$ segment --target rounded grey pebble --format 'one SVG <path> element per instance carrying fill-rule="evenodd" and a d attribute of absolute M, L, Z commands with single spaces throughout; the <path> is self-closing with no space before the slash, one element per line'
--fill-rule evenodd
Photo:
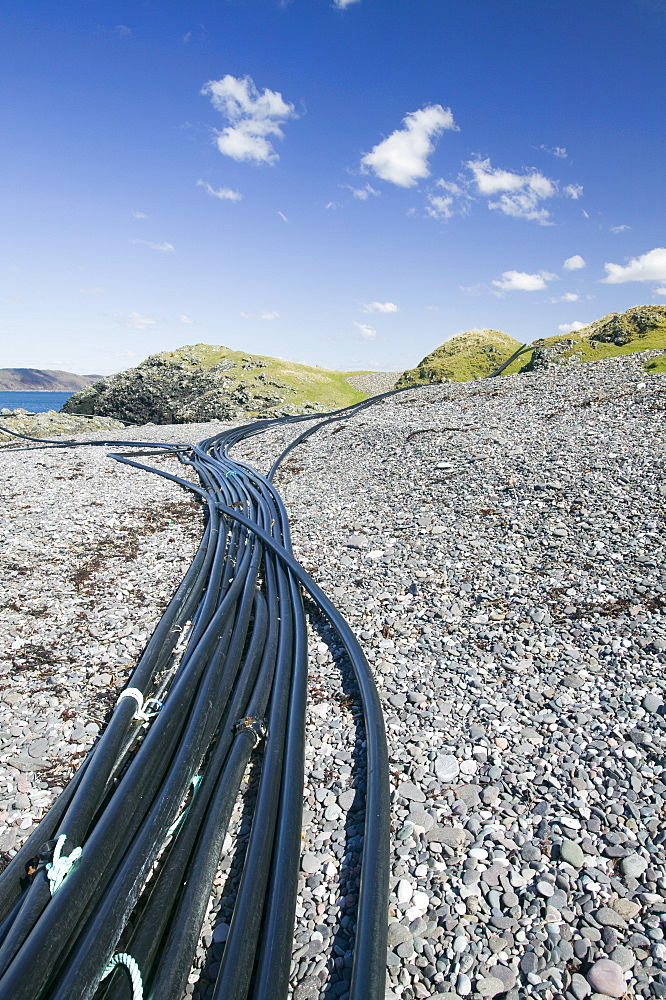
<path fill-rule="evenodd" d="M 636 961 L 636 958 L 632 950 L 619 944 L 609 955 L 609 959 L 615 962 L 619 965 L 623 972 L 630 970 L 634 965 Z"/>
<path fill-rule="evenodd" d="M 308 976 L 299 983 L 296 988 L 293 995 L 293 1000 L 318 1000 L 321 988 L 321 982 L 318 976 Z"/>
<path fill-rule="evenodd" d="M 640 855 L 636 854 L 632 854 L 622 859 L 621 863 L 622 873 L 626 876 L 639 879 L 648 866 L 647 861 Z"/>
<path fill-rule="evenodd" d="M 476 991 L 480 996 L 492 998 L 505 991 L 505 986 L 502 980 L 494 976 L 487 976 L 476 981 Z"/>
<path fill-rule="evenodd" d="M 615 962 L 608 959 L 600 959 L 589 969 L 586 976 L 589 983 L 595 991 L 605 994 L 611 997 L 618 998 L 622 997 L 626 991 L 626 983 L 621 967 Z"/>
<path fill-rule="evenodd" d="M 464 973 L 459 973 L 456 980 L 456 991 L 459 996 L 468 996 L 472 990 L 472 984 L 468 975 Z"/>

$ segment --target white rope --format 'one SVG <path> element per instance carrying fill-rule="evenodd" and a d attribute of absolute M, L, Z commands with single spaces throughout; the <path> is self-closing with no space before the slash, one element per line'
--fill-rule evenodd
<path fill-rule="evenodd" d="M 76 847 L 67 857 L 61 857 L 61 851 L 67 836 L 63 834 L 58 837 L 53 853 L 53 857 L 52 861 L 46 864 L 45 868 L 49 883 L 51 895 L 53 896 L 67 876 L 75 863 L 81 856 L 82 852 L 82 847 Z"/>
<path fill-rule="evenodd" d="M 117 953 L 110 959 L 105 968 L 100 981 L 102 981 L 113 972 L 116 967 L 120 965 L 125 966 L 130 977 L 132 988 L 132 1000 L 143 1000 L 143 988 L 141 972 L 137 962 L 129 953 Z"/>
<path fill-rule="evenodd" d="M 135 700 L 137 707 L 133 719 L 137 721 L 148 722 L 156 712 L 148 714 L 144 710 L 145 708 L 143 694 L 138 688 L 128 687 L 120 694 L 117 700 L 117 705 L 125 698 L 131 698 Z"/>

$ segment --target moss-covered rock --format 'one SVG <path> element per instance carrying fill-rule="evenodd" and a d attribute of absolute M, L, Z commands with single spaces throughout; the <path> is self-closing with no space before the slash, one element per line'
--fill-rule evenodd
<path fill-rule="evenodd" d="M 528 361 L 519 367 L 522 372 L 542 370 L 556 364 L 590 361 L 648 350 L 666 348 L 666 305 L 635 306 L 623 313 L 611 313 L 581 329 L 564 335 L 541 339 L 534 342 L 534 351 Z"/>
<path fill-rule="evenodd" d="M 52 410 L 39 413 L 31 413 L 20 407 L 14 411 L 4 410 L 0 415 L 0 445 L 21 441 L 4 430 L 31 437 L 46 438 L 73 437 L 100 430 L 108 431 L 110 438 L 115 429 L 124 429 L 125 425 L 120 421 L 106 417 L 89 418 L 57 412 Z"/>
<path fill-rule="evenodd" d="M 138 424 L 150 422 L 157 424 L 203 422 L 215 419 L 227 421 L 249 417 L 271 417 L 306 412 L 321 412 L 355 403 L 367 397 L 346 382 L 345 373 L 304 365 L 266 356 L 259 356 L 231 350 L 225 347 L 197 344 L 151 356 L 135 368 L 104 378 L 70 397 L 63 408 L 63 412 L 97 414 L 121 418 Z"/>
<path fill-rule="evenodd" d="M 405 371 L 397 383 L 398 387 L 447 381 L 467 381 L 488 376 L 521 347 L 521 343 L 501 331 L 486 329 L 471 331 L 459 334 L 451 338 L 426 357 L 413 369 Z"/>

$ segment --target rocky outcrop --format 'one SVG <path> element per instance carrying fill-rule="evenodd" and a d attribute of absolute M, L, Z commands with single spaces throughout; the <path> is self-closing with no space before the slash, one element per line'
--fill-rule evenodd
<path fill-rule="evenodd" d="M 99 375 L 82 375 L 56 370 L 42 370 L 30 368 L 5 368 L 0 370 L 0 391 L 8 391 L 12 392 L 25 391 L 75 392 L 100 379 Z"/>
<path fill-rule="evenodd" d="M 91 418 L 61 413 L 51 410 L 34 414 L 22 408 L 11 410 L 4 408 L 0 412 L 0 446 L 21 443 L 21 439 L 14 436 L 16 434 L 42 439 L 65 437 L 69 438 L 79 435 L 85 435 L 98 430 L 109 432 L 109 436 L 114 436 L 111 432 L 125 429 L 125 425 L 120 421 L 104 417 L 95 417 Z"/>
<path fill-rule="evenodd" d="M 106 415 L 135 423 L 175 424 L 215 420 L 230 421 L 247 417 L 273 417 L 311 411 L 317 412 L 362 399 L 362 395 L 345 382 L 342 373 L 331 372 L 273 358 L 263 358 L 208 345 L 193 345 L 151 356 L 135 368 L 100 380 L 72 396 L 63 407 L 64 412 Z"/>
<path fill-rule="evenodd" d="M 579 331 L 580 336 L 586 336 L 593 343 L 611 343 L 617 346 L 622 346 L 635 341 L 637 350 L 641 350 L 640 341 L 648 336 L 658 327 L 666 324 L 666 305 L 636 306 L 623 313 L 612 313 L 605 316 Z"/>
<path fill-rule="evenodd" d="M 611 313 L 569 335 L 538 340 L 534 342 L 534 351 L 529 360 L 520 370 L 524 373 L 543 370 L 555 365 L 593 360 L 599 357 L 609 357 L 617 354 L 666 347 L 666 305 L 644 306 L 633 307 L 623 313 Z"/>
<path fill-rule="evenodd" d="M 537 341 L 536 346 L 528 362 L 521 368 L 521 372 L 526 373 L 533 371 L 537 371 L 546 369 L 557 363 L 569 360 L 565 355 L 569 352 L 576 342 L 573 338 L 563 338 L 553 343 L 545 343 L 541 341 Z"/>

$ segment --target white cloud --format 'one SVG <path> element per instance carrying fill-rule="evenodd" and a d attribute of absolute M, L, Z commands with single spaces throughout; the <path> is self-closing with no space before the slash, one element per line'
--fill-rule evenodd
<path fill-rule="evenodd" d="M 625 225 L 620 225 L 611 227 L 611 232 L 615 233 L 619 233 L 630 230 L 632 228 L 628 225 L 624 224 Z"/>
<path fill-rule="evenodd" d="M 499 168 L 493 168 L 489 159 L 468 161 L 466 166 L 472 173 L 477 193 L 482 196 L 490 198 L 499 194 L 498 200 L 488 202 L 489 207 L 511 217 L 522 218 L 543 225 L 552 225 L 550 210 L 540 205 L 541 202 L 554 197 L 558 194 L 558 184 L 534 169 L 531 173 L 520 174 Z"/>
<path fill-rule="evenodd" d="M 464 215 L 468 214 L 473 199 L 470 192 L 472 183 L 464 176 L 460 175 L 457 182 L 440 179 L 436 180 L 436 187 L 446 192 L 444 195 L 435 193 L 431 191 L 426 194 L 426 203 L 425 207 L 426 215 L 432 218 L 440 220 L 448 220 L 456 214 Z"/>
<path fill-rule="evenodd" d="M 655 294 L 662 296 L 666 296 L 666 286 L 664 287 L 659 287 L 655 289 Z"/>
<path fill-rule="evenodd" d="M 209 96 L 215 108 L 226 117 L 230 125 L 217 134 L 216 144 L 221 153 L 238 161 L 254 161 L 258 163 L 273 163 L 279 159 L 270 138 L 283 138 L 282 123 L 289 118 L 297 116 L 293 105 L 285 101 L 280 93 L 267 89 L 259 92 L 250 76 L 236 78 L 228 74 L 218 81 L 209 81 L 202 89 L 202 94 Z"/>
<path fill-rule="evenodd" d="M 181 323 L 188 325 L 192 325 L 196 321 L 190 317 L 184 314 L 179 314 L 178 318 Z"/>
<path fill-rule="evenodd" d="M 117 36 L 122 37 L 131 37 L 133 33 L 131 29 L 127 25 L 120 24 L 115 27 L 114 31 Z"/>
<path fill-rule="evenodd" d="M 661 282 L 666 280 L 666 248 L 656 248 L 630 260 L 628 264 L 624 266 L 607 262 L 604 266 L 607 272 L 606 277 L 601 280 L 605 283 L 618 284 L 635 281 L 648 281 Z"/>
<path fill-rule="evenodd" d="M 137 220 L 144 220 L 148 218 L 147 214 L 144 213 L 139 211 L 135 211 L 133 210 L 131 214 L 132 214 L 133 218 Z"/>
<path fill-rule="evenodd" d="M 531 291 L 544 290 L 547 286 L 547 282 L 556 278 L 556 276 L 548 272 L 541 272 L 533 274 L 511 270 L 503 272 L 500 280 L 493 280 L 492 284 L 503 291 L 510 291 L 514 290 Z"/>
<path fill-rule="evenodd" d="M 558 158 L 567 158 L 568 154 L 565 147 L 550 147 L 546 145 L 542 144 L 538 148 Z"/>
<path fill-rule="evenodd" d="M 353 197 L 359 200 L 367 201 L 370 195 L 377 197 L 381 197 L 381 192 L 375 189 L 368 183 L 362 188 L 355 188 L 349 185 L 341 185 L 341 186 L 352 192 Z"/>
<path fill-rule="evenodd" d="M 587 264 L 583 257 L 577 254 L 566 259 L 563 264 L 563 269 L 567 271 L 572 271 L 585 268 Z"/>
<path fill-rule="evenodd" d="M 558 326 L 559 332 L 565 333 L 574 332 L 584 328 L 584 327 L 588 325 L 579 321 L 574 321 L 573 323 L 567 324 L 562 324 Z"/>
<path fill-rule="evenodd" d="M 240 314 L 242 318 L 260 320 L 272 320 L 279 317 L 279 313 L 276 311 L 265 311 L 258 313 L 251 313 L 241 312 Z"/>
<path fill-rule="evenodd" d="M 564 187 L 563 191 L 565 195 L 566 195 L 574 200 L 578 200 L 582 196 L 583 192 L 583 186 L 579 184 L 572 184 Z"/>
<path fill-rule="evenodd" d="M 286 223 L 288 222 L 288 219 L 285 214 L 278 210 L 277 213 L 280 218 Z"/>
<path fill-rule="evenodd" d="M 576 293 L 566 293 L 559 297 L 555 297 L 548 299 L 552 303 L 556 303 L 565 302 L 569 303 L 576 302 L 580 300 L 580 295 Z"/>
<path fill-rule="evenodd" d="M 99 295 L 104 293 L 105 289 L 101 287 L 83 287 L 79 289 L 81 294 L 90 295 Z"/>
<path fill-rule="evenodd" d="M 358 0 L 332 0 L 335 8 L 343 10 L 355 3 L 360 1 Z"/>
<path fill-rule="evenodd" d="M 150 328 L 156 325 L 159 320 L 155 317 L 149 316 L 135 312 L 126 316 L 115 314 L 116 321 L 127 328 L 142 331 Z"/>
<path fill-rule="evenodd" d="M 455 199 L 451 196 L 430 195 L 428 196 L 428 203 L 426 206 L 426 211 L 429 216 L 437 219 L 448 220 L 453 216 L 454 212 L 453 207 Z"/>
<path fill-rule="evenodd" d="M 217 189 L 212 187 L 210 184 L 200 179 L 197 181 L 197 185 L 202 187 L 210 196 L 222 200 L 227 200 L 233 202 L 237 202 L 242 200 L 243 195 L 239 192 L 229 188 L 221 187 Z"/>
<path fill-rule="evenodd" d="M 466 165 L 473 175 L 479 193 L 485 196 L 491 196 L 503 192 L 519 191 L 525 184 L 528 178 L 517 174 L 497 168 L 491 168 L 490 159 L 469 161 Z"/>
<path fill-rule="evenodd" d="M 435 141 L 444 130 L 458 130 L 450 109 L 437 104 L 427 106 L 412 113 L 407 114 L 403 120 L 404 127 L 395 131 L 363 157 L 361 161 L 362 169 L 372 171 L 377 177 L 402 187 L 412 187 L 430 174 L 428 160 L 435 148 Z"/>
<path fill-rule="evenodd" d="M 338 208 L 338 204 L 332 201 L 329 201 L 325 206 L 326 211 L 327 210 L 334 210 Z"/>
<path fill-rule="evenodd" d="M 143 245 L 153 250 L 165 253 L 171 253 L 175 251 L 175 248 L 172 244 L 167 242 L 159 243 L 138 239 L 135 239 L 128 241 L 133 244 Z"/>
<path fill-rule="evenodd" d="M 364 324 L 354 321 L 354 325 L 356 326 L 359 331 L 362 338 L 367 339 L 371 339 L 375 338 L 377 333 L 376 329 L 368 325 Z"/>
<path fill-rule="evenodd" d="M 381 313 L 385 314 L 392 313 L 396 313 L 400 311 L 398 306 L 394 303 L 389 301 L 383 302 L 374 301 L 372 302 L 362 304 L 362 311 L 367 314 L 374 313 Z"/>

